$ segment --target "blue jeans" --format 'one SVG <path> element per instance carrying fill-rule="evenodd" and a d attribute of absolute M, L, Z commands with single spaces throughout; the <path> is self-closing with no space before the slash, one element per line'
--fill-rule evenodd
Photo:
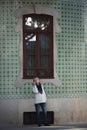
<path fill-rule="evenodd" d="M 40 106 L 42 110 L 44 115 L 44 124 L 47 124 L 47 114 L 46 103 L 37 103 L 39 104 L 35 104 L 36 114 L 37 124 L 40 125 Z"/>

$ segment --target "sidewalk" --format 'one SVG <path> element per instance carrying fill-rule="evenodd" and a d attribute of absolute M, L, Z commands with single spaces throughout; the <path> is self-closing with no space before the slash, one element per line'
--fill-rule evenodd
<path fill-rule="evenodd" d="M 47 126 L 43 126 L 39 127 L 35 126 L 28 126 L 30 125 L 26 126 L 9 126 L 7 127 L 3 126 L 5 127 L 0 127 L 0 130 L 39 130 L 37 129 L 46 130 L 87 130 L 87 124 L 78 124 L 80 125 L 77 124 L 75 125 L 60 125 L 56 126 L 58 125 L 54 126 L 56 125 Z"/>

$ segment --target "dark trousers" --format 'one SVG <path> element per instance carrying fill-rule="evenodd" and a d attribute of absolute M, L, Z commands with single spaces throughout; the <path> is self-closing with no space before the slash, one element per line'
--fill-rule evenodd
<path fill-rule="evenodd" d="M 37 103 L 39 104 L 35 104 L 36 114 L 37 124 L 40 125 L 40 106 L 42 110 L 44 115 L 44 124 L 47 124 L 47 114 L 46 103 Z"/>

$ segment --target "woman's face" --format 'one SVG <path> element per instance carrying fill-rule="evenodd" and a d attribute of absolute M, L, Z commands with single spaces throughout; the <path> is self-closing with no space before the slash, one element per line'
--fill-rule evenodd
<path fill-rule="evenodd" d="M 39 84 L 40 83 L 40 79 L 37 77 L 36 78 L 35 77 L 33 81 L 35 84 Z"/>

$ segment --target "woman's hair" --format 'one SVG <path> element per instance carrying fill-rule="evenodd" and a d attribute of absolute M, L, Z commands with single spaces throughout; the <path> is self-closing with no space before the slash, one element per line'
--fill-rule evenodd
<path fill-rule="evenodd" d="M 40 80 L 39 77 L 36 77 L 32 80 L 34 81 L 38 79 L 39 80 Z"/>

